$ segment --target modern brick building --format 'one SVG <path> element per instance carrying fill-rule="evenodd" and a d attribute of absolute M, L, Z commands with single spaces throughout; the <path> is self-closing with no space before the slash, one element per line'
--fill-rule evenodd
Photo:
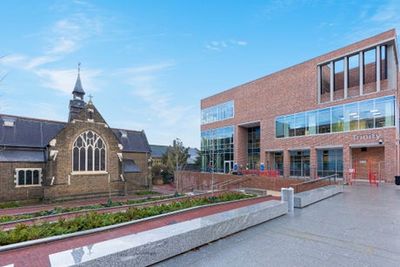
<path fill-rule="evenodd" d="M 396 33 L 393 29 L 258 79 L 233 88 L 201 100 L 202 118 L 201 130 L 202 170 L 209 170 L 214 165 L 217 172 L 229 172 L 235 166 L 252 169 L 262 168 L 275 170 L 285 177 L 319 177 L 335 174 L 343 177 L 355 172 L 355 178 L 366 179 L 372 175 L 387 181 L 393 181 L 395 175 L 399 175 L 399 98 L 398 57 Z"/>
<path fill-rule="evenodd" d="M 90 99 L 87 104 L 84 100 L 84 93 L 79 74 L 73 92 L 73 97 L 69 105 L 69 117 L 68 122 L 53 121 L 0 114 L 0 201 L 35 199 L 64 199 L 116 194 L 127 194 L 138 189 L 151 187 L 151 179 L 148 169 L 148 164 L 151 150 L 144 131 L 136 131 L 110 128 Z"/>

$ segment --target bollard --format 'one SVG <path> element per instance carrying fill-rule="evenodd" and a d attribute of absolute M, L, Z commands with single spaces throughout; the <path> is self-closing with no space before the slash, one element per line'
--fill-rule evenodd
<path fill-rule="evenodd" d="M 293 212 L 294 210 L 294 189 L 292 188 L 281 188 L 281 201 L 283 202 L 287 202 L 288 204 L 288 212 Z"/>

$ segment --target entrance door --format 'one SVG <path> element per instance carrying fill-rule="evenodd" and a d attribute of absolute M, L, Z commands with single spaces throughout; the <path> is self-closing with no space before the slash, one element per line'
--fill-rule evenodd
<path fill-rule="evenodd" d="M 356 172 L 355 179 L 360 179 L 367 180 L 370 174 L 375 174 L 379 178 L 384 178 L 384 168 L 381 169 L 382 166 L 384 166 L 384 147 L 367 147 L 363 148 L 352 148 L 352 167 Z"/>
<path fill-rule="evenodd" d="M 224 161 L 224 173 L 230 173 L 233 166 L 233 161 Z"/>

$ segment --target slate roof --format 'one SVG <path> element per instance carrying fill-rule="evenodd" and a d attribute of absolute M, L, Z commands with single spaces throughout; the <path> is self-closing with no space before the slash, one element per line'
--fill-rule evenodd
<path fill-rule="evenodd" d="M 151 151 L 151 156 L 154 158 L 160 158 L 167 152 L 168 146 L 160 145 L 150 145 Z"/>
<path fill-rule="evenodd" d="M 143 152 L 150 153 L 151 151 L 147 138 L 144 131 L 138 131 L 122 129 L 112 129 L 112 130 L 119 140 L 120 142 L 123 146 L 123 151 L 126 152 Z"/>
<path fill-rule="evenodd" d="M 38 148 L 42 148 L 46 147 L 49 142 L 65 127 L 66 123 L 62 122 L 21 117 L 6 115 L 0 115 L 0 146 L 23 147 Z M 14 120 L 14 127 L 4 126 L 4 120 Z"/>
<path fill-rule="evenodd" d="M 0 114 L 0 147 L 13 147 L 36 148 L 41 149 L 45 148 L 52 139 L 68 124 L 65 122 L 46 120 L 31 118 L 9 115 Z M 117 137 L 123 146 L 123 152 L 145 152 L 150 153 L 150 148 L 144 131 L 138 131 L 115 129 L 111 129 Z M 10 121 L 14 121 L 14 126 L 11 127 L 3 125 L 5 120 Z M 126 132 L 125 136 L 121 135 L 121 131 Z"/>
<path fill-rule="evenodd" d="M 45 162 L 45 154 L 43 150 L 14 150 L 16 149 L 10 150 L 1 150 L 0 148 L 0 162 Z"/>
<path fill-rule="evenodd" d="M 126 173 L 140 173 L 141 171 L 141 170 L 136 164 L 133 160 L 128 159 L 124 159 L 123 162 L 123 172 Z"/>
<path fill-rule="evenodd" d="M 83 89 L 80 77 L 80 75 L 79 73 L 74 87 L 73 94 L 82 95 L 82 96 L 86 94 L 85 93 Z"/>

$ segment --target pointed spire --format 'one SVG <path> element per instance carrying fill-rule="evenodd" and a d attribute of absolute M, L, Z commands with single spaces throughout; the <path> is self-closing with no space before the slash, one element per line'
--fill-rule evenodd
<path fill-rule="evenodd" d="M 83 100 L 83 95 L 84 97 L 85 93 L 83 89 L 80 77 L 80 68 L 81 64 L 79 61 L 78 66 L 78 74 L 77 79 L 75 84 L 74 89 L 72 93 L 74 97 L 74 100 L 77 96 L 78 97 Z"/>

